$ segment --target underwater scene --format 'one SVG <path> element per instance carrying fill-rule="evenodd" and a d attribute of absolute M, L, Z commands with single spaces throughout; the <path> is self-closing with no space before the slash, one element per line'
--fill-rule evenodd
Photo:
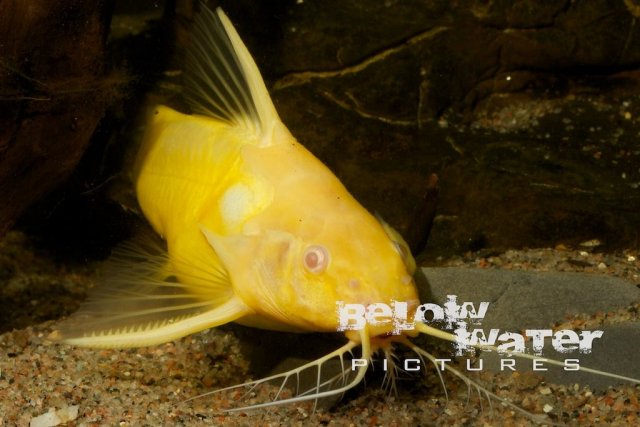
<path fill-rule="evenodd" d="M 526 0 L 137 0 L 0 0 L 0 426 L 318 426 L 634 426 L 640 424 L 640 65 L 640 2 L 633 0 L 534 1 Z"/>

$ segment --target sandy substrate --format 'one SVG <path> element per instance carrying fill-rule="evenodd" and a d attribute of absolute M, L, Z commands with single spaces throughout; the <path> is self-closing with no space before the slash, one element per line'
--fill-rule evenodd
<path fill-rule="evenodd" d="M 205 331 L 174 342 L 152 347 L 127 350 L 92 350 L 47 343 L 46 337 L 54 328 L 55 320 L 37 322 L 0 335 L 0 425 L 38 426 L 63 424 L 83 426 L 106 425 L 134 426 L 149 425 L 348 425 L 365 426 L 388 425 L 406 426 L 425 425 L 483 426 L 488 425 L 524 426 L 537 424 L 531 418 L 472 389 L 468 404 L 468 386 L 448 374 L 444 375 L 448 401 L 435 370 L 431 366 L 421 375 L 398 380 L 395 394 L 382 389 L 380 372 L 367 376 L 367 384 L 357 388 L 332 406 L 313 409 L 313 402 L 252 411 L 224 412 L 229 408 L 264 402 L 277 391 L 277 385 L 257 388 L 245 397 L 244 390 L 224 392 L 185 402 L 187 398 L 252 379 L 257 354 L 260 358 L 260 348 L 245 353 L 246 341 L 258 336 L 235 328 Z M 485 372 L 474 379 L 505 400 L 534 414 L 547 423 L 575 425 L 637 425 L 640 421 L 640 387 L 630 385 L 595 393 L 579 385 L 556 385 L 547 383 L 532 373 L 496 374 Z M 76 304 L 90 280 L 91 269 L 62 267 L 41 259 L 37 251 L 28 251 L 27 263 L 20 263 L 14 248 L 25 244 L 23 239 L 13 233 L 9 242 L 0 247 L 3 273 L 1 287 L 3 301 L 21 301 L 19 297 L 31 288 L 43 287 L 41 293 L 29 294 L 28 302 L 19 310 L 39 313 L 39 306 L 56 306 L 55 299 L 65 295 L 68 307 Z M 440 265 L 549 271 L 586 271 L 594 274 L 618 276 L 636 283 L 640 282 L 640 262 L 634 252 L 606 255 L 559 247 L 554 249 L 511 251 L 490 256 L 478 253 L 441 261 Z M 564 327 L 592 326 L 638 319 L 638 306 L 631 305 L 611 313 L 589 313 L 566 320 Z M 47 283 L 58 290 L 58 296 L 45 294 Z M 285 344 L 276 358 L 286 358 L 288 350 Z M 433 352 L 446 350 L 430 347 Z M 277 333 L 269 339 L 277 341 Z"/>

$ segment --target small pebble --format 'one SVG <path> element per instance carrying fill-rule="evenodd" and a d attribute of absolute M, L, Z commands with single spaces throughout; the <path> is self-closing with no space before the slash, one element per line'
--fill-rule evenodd
<path fill-rule="evenodd" d="M 55 408 L 50 408 L 48 412 L 31 419 L 29 425 L 31 427 L 52 427 L 75 420 L 78 416 L 79 409 L 79 405 L 73 405 L 56 410 Z"/>
<path fill-rule="evenodd" d="M 579 245 L 583 247 L 596 247 L 601 245 L 602 244 L 600 240 L 598 239 L 591 239 L 580 243 Z"/>

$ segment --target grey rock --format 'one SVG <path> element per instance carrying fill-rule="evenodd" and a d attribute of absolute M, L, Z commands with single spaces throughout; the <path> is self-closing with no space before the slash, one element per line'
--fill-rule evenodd
<path fill-rule="evenodd" d="M 568 315 L 580 313 L 594 313 L 598 311 L 607 311 L 626 306 L 640 300 L 640 290 L 632 283 L 618 278 L 586 273 L 537 272 L 523 271 L 460 268 L 426 268 L 422 270 L 425 280 L 420 279 L 421 300 L 441 304 L 447 301 L 447 295 L 452 294 L 458 296 L 458 302 L 465 301 L 477 303 L 485 300 L 491 303 L 482 325 L 487 328 L 500 328 L 504 330 L 518 331 L 524 328 L 548 328 L 555 322 L 561 321 Z"/>
<path fill-rule="evenodd" d="M 479 326 L 486 332 L 492 328 L 508 331 L 518 332 L 528 329 L 550 329 L 553 323 L 561 321 L 570 314 L 605 312 L 625 307 L 640 300 L 640 289 L 632 283 L 618 278 L 584 273 L 537 272 L 461 268 L 424 268 L 419 281 L 422 301 L 434 302 L 440 305 L 447 301 L 447 295 L 457 295 L 457 303 L 472 302 L 477 305 L 484 300 L 490 302 L 486 315 Z M 640 348 L 640 322 L 627 322 L 604 326 L 602 338 L 594 340 L 591 354 L 571 353 L 560 354 L 554 350 L 549 340 L 545 341 L 543 357 L 562 361 L 566 359 L 578 359 L 580 366 L 640 379 L 640 365 L 637 361 L 637 353 Z M 542 364 L 549 371 L 537 371 L 550 382 L 570 384 L 578 383 L 590 385 L 595 390 L 628 382 L 623 379 L 605 377 L 586 372 L 572 372 Z M 499 370 L 499 362 L 495 353 L 484 353 L 485 368 Z M 532 362 L 525 360 L 517 360 L 516 369 L 524 371 L 531 370 Z"/>

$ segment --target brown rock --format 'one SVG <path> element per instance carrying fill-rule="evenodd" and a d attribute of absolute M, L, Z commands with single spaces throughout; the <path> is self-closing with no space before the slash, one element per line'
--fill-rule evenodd
<path fill-rule="evenodd" d="M 104 76 L 104 46 L 110 11 L 110 2 L 106 0 L 91 2 L 75 0 L 1 0 L 0 8 L 0 235 L 4 234 L 22 212 L 46 192 L 62 182 L 71 172 L 81 157 L 105 109 L 106 104 L 111 95 L 109 82 Z"/>

